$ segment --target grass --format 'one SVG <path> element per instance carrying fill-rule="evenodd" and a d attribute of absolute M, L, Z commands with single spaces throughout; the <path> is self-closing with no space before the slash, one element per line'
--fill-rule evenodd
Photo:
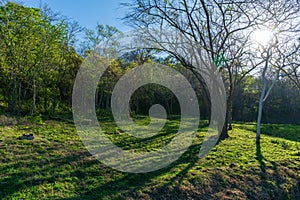
<path fill-rule="evenodd" d="M 234 124 L 234 129 L 230 133 L 230 138 L 220 142 L 206 157 L 199 159 L 198 154 L 207 129 L 207 122 L 201 122 L 197 136 L 193 144 L 186 153 L 172 165 L 161 170 L 144 174 L 132 174 L 116 171 L 102 164 L 97 160 L 86 150 L 78 136 L 72 123 L 57 121 L 46 121 L 42 123 L 25 123 L 14 125 L 0 125 L 0 199 L 63 199 L 67 200 L 84 199 L 300 199 L 300 127 L 291 125 L 263 125 L 262 130 L 263 135 L 260 142 L 255 141 L 255 124 L 239 123 Z M 132 149 L 150 151 L 156 150 L 171 140 L 178 127 L 178 117 L 169 120 L 159 135 L 149 139 L 135 139 L 118 129 L 115 123 L 108 119 L 101 121 L 101 125 L 110 139 L 116 144 L 124 149 Z M 35 137 L 34 141 L 20 140 L 20 135 L 33 133 Z M 137 120 L 142 124 L 148 122 L 146 118 L 141 117 Z"/>

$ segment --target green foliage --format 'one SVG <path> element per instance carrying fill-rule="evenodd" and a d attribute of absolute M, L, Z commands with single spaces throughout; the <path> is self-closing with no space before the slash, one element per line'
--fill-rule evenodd
<path fill-rule="evenodd" d="M 262 119 L 263 123 L 275 123 L 296 124 L 300 124 L 300 104 L 297 102 L 300 102 L 300 96 L 299 89 L 293 85 L 291 81 L 286 79 L 282 79 L 276 83 L 270 94 L 269 98 L 265 101 L 263 111 L 264 114 Z M 235 88 L 233 103 L 233 120 L 240 121 L 256 121 L 257 113 L 258 102 L 260 93 L 261 81 L 260 79 L 254 76 L 246 76 L 239 86 Z"/>
<path fill-rule="evenodd" d="M 95 30 L 90 29 L 86 29 L 85 32 L 85 43 L 89 43 L 84 45 L 87 45 L 86 50 L 88 52 L 92 51 L 98 45 L 108 40 L 113 36 L 117 34 L 121 34 L 121 32 L 116 28 L 112 26 L 108 25 L 97 24 Z"/>
<path fill-rule="evenodd" d="M 39 114 L 32 116 L 27 116 L 24 118 L 32 123 L 41 125 L 44 124 L 42 118 L 43 117 Z"/>
<path fill-rule="evenodd" d="M 82 59 L 71 47 L 72 39 L 69 32 L 69 28 L 65 21 L 54 21 L 50 13 L 45 12 L 38 9 L 25 7 L 9 1 L 5 6 L 0 6 L 0 42 L 1 46 L 0 55 L 0 74 L 2 87 L 0 92 L 4 95 L 4 100 L 8 105 L 8 112 L 19 115 L 33 115 L 35 110 L 46 113 L 54 113 L 59 100 L 64 102 L 69 101 L 75 76 Z"/>
<path fill-rule="evenodd" d="M 0 103 L 1 113 L 7 113 L 20 116 L 29 115 L 40 113 L 48 116 L 71 112 L 71 103 L 72 89 L 76 74 L 85 56 L 99 43 L 109 41 L 114 35 L 122 33 L 113 26 L 97 24 L 94 30 L 85 30 L 85 52 L 80 56 L 76 51 L 74 45 L 76 40 L 74 35 L 83 30 L 75 23 L 71 23 L 58 16 L 53 17 L 51 11 L 25 7 L 15 3 L 10 2 L 0 7 L 0 62 Z M 115 84 L 122 75 L 139 65 L 156 61 L 174 68 L 186 76 L 199 97 L 201 115 L 208 119 L 210 113 L 209 100 L 206 96 L 205 87 L 190 71 L 172 57 L 156 58 L 151 50 L 141 50 L 130 52 L 113 61 L 99 82 L 96 97 L 96 109 L 108 110 L 110 106 L 111 95 Z M 274 88 L 264 107 L 264 112 L 269 114 L 264 116 L 263 122 L 284 123 L 299 123 L 299 106 L 300 96 L 298 90 L 288 81 L 283 78 Z M 260 79 L 250 75 L 242 78 L 240 83 L 233 84 L 234 93 L 233 98 L 233 120 L 240 121 L 255 121 L 259 96 Z M 136 91 L 131 100 L 131 109 L 134 114 L 147 114 L 151 105 L 158 103 L 164 106 L 169 114 L 179 114 L 180 108 L 176 98 L 168 89 L 154 85 L 148 85 Z M 215 65 L 221 67 L 231 62 L 225 53 L 215 54 Z M 229 84 L 229 75 L 224 74 L 225 85 Z M 109 48 L 115 49 L 120 44 L 114 43 Z M 238 73 L 233 81 L 240 79 L 242 75 Z M 171 1 L 172 5 L 177 3 Z M 237 62 L 232 64 L 241 64 Z M 247 72 L 242 69 L 243 73 Z"/>

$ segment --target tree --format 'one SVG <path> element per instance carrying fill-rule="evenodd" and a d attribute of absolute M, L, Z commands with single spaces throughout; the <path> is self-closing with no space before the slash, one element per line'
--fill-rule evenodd
<path fill-rule="evenodd" d="M 120 31 L 116 28 L 112 26 L 107 25 L 103 25 L 98 23 L 95 28 L 95 30 L 87 29 L 85 29 L 85 40 L 82 44 L 82 51 L 85 55 L 92 51 L 100 44 L 108 40 L 113 36 L 117 34 L 121 34 L 121 31 Z"/>
<path fill-rule="evenodd" d="M 0 74 L 3 78 L 2 83 L 9 90 L 2 90 L 10 111 L 14 114 L 20 115 L 25 114 L 33 115 L 38 105 L 40 108 L 44 107 L 45 112 L 47 112 L 48 102 L 53 99 L 52 107 L 56 108 L 56 101 L 59 95 L 61 100 L 66 100 L 67 94 L 69 103 L 70 101 L 72 82 L 76 75 L 77 70 L 81 62 L 81 59 L 76 52 L 74 48 L 75 34 L 81 30 L 75 22 L 74 24 L 68 23 L 57 15 L 52 13 L 46 6 L 43 10 L 33 8 L 29 8 L 10 2 L 0 7 L 0 33 L 1 49 Z M 65 78 L 70 77 L 70 79 Z"/>
<path fill-rule="evenodd" d="M 267 50 L 265 60 L 265 64 L 263 68 L 262 77 L 262 88 L 260 97 L 259 102 L 258 112 L 257 123 L 257 128 L 256 139 L 260 139 L 261 122 L 262 116 L 263 107 L 264 103 L 269 96 L 270 93 L 276 82 L 277 81 L 278 81 L 280 73 L 280 69 L 277 69 L 276 72 L 276 76 L 268 90 L 267 87 L 268 82 L 267 77 L 267 72 L 269 69 L 270 61 L 271 57 L 270 52 L 270 46 Z"/>
<path fill-rule="evenodd" d="M 252 122 L 256 120 L 257 116 L 257 108 L 259 96 L 259 92 L 258 88 L 260 80 L 256 76 L 250 75 L 249 75 L 244 78 L 240 84 L 236 87 L 233 100 L 233 112 L 234 120 L 237 121 Z"/>
<path fill-rule="evenodd" d="M 167 52 L 180 61 L 184 66 L 192 71 L 203 84 L 206 89 L 206 95 L 209 97 L 204 81 L 199 72 L 205 67 L 197 65 L 196 61 L 191 61 L 190 52 L 198 53 L 196 57 L 206 57 L 206 63 L 213 61 L 219 69 L 209 66 L 210 70 L 217 71 L 222 71 L 227 79 L 227 106 L 226 122 L 221 135 L 221 138 L 229 137 L 227 132 L 228 124 L 231 120 L 232 100 L 235 84 L 239 84 L 243 78 L 253 70 L 257 65 L 250 67 L 244 61 L 248 49 L 247 42 L 249 38 L 249 29 L 253 26 L 256 19 L 261 13 L 255 11 L 253 2 L 225 1 L 208 1 L 200 0 L 190 1 L 182 0 L 178 1 L 152 0 L 148 1 L 142 0 L 134 0 L 132 4 L 124 4 L 131 8 L 131 12 L 126 16 L 125 20 L 139 30 L 140 38 L 146 38 L 147 42 L 154 44 L 155 48 Z M 199 48 L 205 50 L 200 52 Z"/>
<path fill-rule="evenodd" d="M 297 44 L 296 38 L 300 31 L 300 26 L 299 22 L 300 18 L 300 6 L 299 1 L 291 1 L 283 0 L 274 2 L 270 0 L 271 1 L 256 2 L 258 9 L 261 9 L 263 14 L 258 19 L 259 24 L 256 28 L 262 33 L 262 24 L 269 31 L 265 31 L 261 36 L 267 38 L 258 46 L 261 50 L 261 57 L 264 62 L 264 66 L 262 69 L 262 89 L 259 104 L 257 122 L 257 129 L 256 138 L 260 140 L 260 130 L 263 107 L 264 103 L 268 97 L 274 85 L 279 79 L 281 75 L 281 71 L 285 70 L 285 68 L 289 66 L 293 69 L 293 59 L 297 58 L 297 49 L 292 48 Z M 267 74 L 268 72 L 273 80 L 268 90 L 267 87 L 268 81 Z"/>
<path fill-rule="evenodd" d="M 12 93 L 8 97 L 10 96 L 10 106 L 15 114 L 20 114 L 22 109 L 21 106 L 23 97 L 22 95 L 24 86 L 23 85 L 31 87 L 33 91 L 31 115 L 32 114 L 35 104 L 37 81 L 37 77 L 41 70 L 47 45 L 48 45 L 46 28 L 47 22 L 43 20 L 43 17 L 41 13 L 38 9 L 24 7 L 14 3 L 9 2 L 4 6 L 0 7 L 0 25 L 0 36 L 4 43 L 2 54 L 5 60 L 3 61 L 7 64 L 7 68 L 2 71 L 7 74 L 8 78 L 12 81 L 8 81 L 8 85 L 12 82 L 13 85 L 8 88 L 13 88 Z"/>
<path fill-rule="evenodd" d="M 84 30 L 76 21 L 70 21 L 58 15 L 58 18 L 47 9 L 48 13 L 47 16 L 50 16 L 49 20 L 53 23 L 56 23 L 57 31 L 58 44 L 55 52 L 57 53 L 56 60 L 52 60 L 57 64 L 53 65 L 57 68 L 54 69 L 55 75 L 52 79 L 54 80 L 53 85 L 49 86 L 53 91 L 51 96 L 53 96 L 52 103 L 52 107 L 51 111 L 52 115 L 55 115 L 57 106 L 58 104 L 58 100 L 68 102 L 67 104 L 71 106 L 71 93 L 73 85 L 74 80 L 77 72 L 83 60 L 81 56 L 76 53 L 75 47 L 77 40 L 76 36 Z"/>
<path fill-rule="evenodd" d="M 94 51 L 99 50 L 100 45 L 105 45 L 104 49 L 105 48 L 110 49 L 116 49 L 120 45 L 111 38 L 117 35 L 121 35 L 123 33 L 116 28 L 112 26 L 107 25 L 97 24 L 94 30 L 89 29 L 85 29 L 85 38 L 82 44 L 82 50 L 83 57 L 87 56 Z M 124 72 L 125 68 L 122 68 L 122 64 L 121 60 L 114 60 L 106 71 L 101 79 L 97 88 L 96 95 L 96 104 L 98 108 L 103 108 L 107 109 L 110 107 L 110 103 L 113 87 L 116 82 Z"/>
<path fill-rule="evenodd" d="M 300 60 L 299 56 L 300 52 L 300 38 L 298 38 L 298 43 L 294 45 L 289 53 L 284 52 L 281 50 L 279 50 L 279 52 L 281 55 L 281 56 L 285 57 L 285 61 L 283 65 L 282 70 L 287 77 L 294 82 L 294 83 L 300 90 Z"/>

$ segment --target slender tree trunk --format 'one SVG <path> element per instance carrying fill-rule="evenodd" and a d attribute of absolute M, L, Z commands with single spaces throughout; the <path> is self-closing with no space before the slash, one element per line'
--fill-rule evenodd
<path fill-rule="evenodd" d="M 44 101 L 44 110 L 45 114 L 48 114 L 47 106 L 48 104 L 46 93 L 45 92 Z"/>
<path fill-rule="evenodd" d="M 34 74 L 33 83 L 33 92 L 32 101 L 32 105 L 30 113 L 30 115 L 31 117 L 34 113 L 34 111 L 36 103 L 36 91 L 37 93 L 36 78 Z"/>
<path fill-rule="evenodd" d="M 167 113 L 167 115 L 171 114 L 170 109 L 170 102 L 169 104 L 170 101 L 169 100 L 165 100 L 166 109 Z"/>
<path fill-rule="evenodd" d="M 260 139 L 261 129 L 261 122 L 263 106 L 264 101 L 266 93 L 267 85 L 266 73 L 268 68 L 270 53 L 270 49 L 268 49 L 267 54 L 266 60 L 265 62 L 265 66 L 263 70 L 262 77 L 263 86 L 260 97 L 259 104 L 258 112 L 257 123 L 256 139 L 258 140 Z"/>
<path fill-rule="evenodd" d="M 105 92 L 101 91 L 99 102 L 100 108 L 104 108 L 103 105 L 103 101 L 104 93 Z"/>
<path fill-rule="evenodd" d="M 53 99 L 52 104 L 52 115 L 55 115 L 56 111 L 57 101 L 57 94 L 59 93 L 56 93 Z"/>
<path fill-rule="evenodd" d="M 21 114 L 22 107 L 20 106 L 22 105 L 21 102 L 22 88 L 22 84 L 20 80 L 19 84 L 18 93 L 18 109 L 17 113 L 19 117 Z"/>
<path fill-rule="evenodd" d="M 139 106 L 138 97 L 135 102 L 136 107 L 135 105 L 136 109 L 136 114 L 135 112 L 136 116 L 139 112 Z"/>
<path fill-rule="evenodd" d="M 170 114 L 173 114 L 173 96 L 171 96 L 170 105 Z"/>
<path fill-rule="evenodd" d="M 276 77 L 273 82 L 269 89 L 267 91 L 267 79 L 265 75 L 265 72 L 263 74 L 263 87 L 259 103 L 258 117 L 257 122 L 257 129 L 256 138 L 259 139 L 260 139 L 261 127 L 262 112 L 264 103 L 270 94 L 270 93 L 276 82 L 279 78 L 280 70 L 279 68 L 276 73 L 277 74 Z M 268 68 L 266 67 L 265 71 Z M 265 65 L 267 66 L 267 64 Z"/>
<path fill-rule="evenodd" d="M 99 95 L 98 93 L 98 98 L 97 107 L 102 108 L 103 108 L 102 104 L 103 98 L 103 91 L 101 91 Z"/>
<path fill-rule="evenodd" d="M 99 101 L 99 93 L 98 88 L 96 88 L 95 95 L 95 101 L 96 111 L 98 109 Z"/>
<path fill-rule="evenodd" d="M 260 97 L 258 112 L 257 125 L 256 139 L 258 140 L 260 139 L 261 129 L 261 120 L 262 116 L 263 102 L 263 96 Z M 265 89 L 264 88 L 261 94 L 262 95 L 266 94 L 265 93 Z"/>
<path fill-rule="evenodd" d="M 232 126 L 232 101 L 233 93 L 232 89 L 230 89 L 229 94 L 227 101 L 227 116 L 228 130 L 232 130 L 233 129 Z"/>
<path fill-rule="evenodd" d="M 110 94 L 107 94 L 106 99 L 106 109 L 110 109 Z"/>
<path fill-rule="evenodd" d="M 13 86 L 14 84 L 13 88 L 14 86 L 13 90 L 12 101 L 12 110 L 15 115 L 16 113 L 16 106 L 17 92 L 17 82 L 15 74 L 13 80 L 14 81 Z"/>
<path fill-rule="evenodd" d="M 233 129 L 232 124 L 232 107 L 230 111 L 228 111 L 228 130 L 232 130 Z"/>
<path fill-rule="evenodd" d="M 263 108 L 264 98 L 266 91 L 266 80 L 263 80 L 264 84 L 263 82 L 263 88 L 261 94 L 261 96 L 259 102 L 258 114 L 257 121 L 257 126 L 256 139 L 260 139 L 261 130 L 261 126 L 262 112 Z M 262 78 L 265 79 L 265 77 Z"/>

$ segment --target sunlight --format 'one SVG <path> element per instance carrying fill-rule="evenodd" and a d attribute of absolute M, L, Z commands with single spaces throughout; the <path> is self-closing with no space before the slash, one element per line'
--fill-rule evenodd
<path fill-rule="evenodd" d="M 252 40 L 256 43 L 264 47 L 267 46 L 272 39 L 274 35 L 272 30 L 267 29 L 258 29 L 254 31 L 252 35 Z"/>

